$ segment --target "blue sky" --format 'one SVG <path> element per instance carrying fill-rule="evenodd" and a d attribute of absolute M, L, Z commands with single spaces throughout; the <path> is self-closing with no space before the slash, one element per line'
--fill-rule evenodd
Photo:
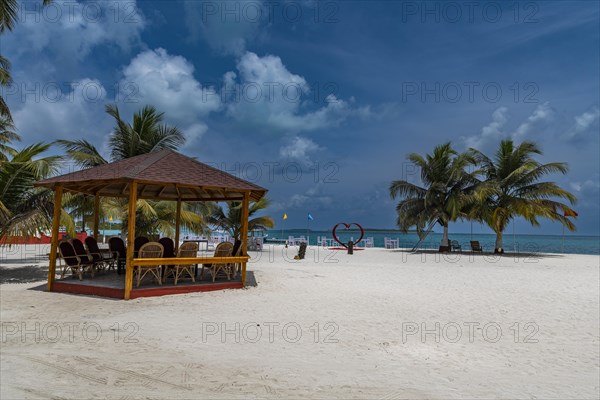
<path fill-rule="evenodd" d="M 167 122 L 177 125 L 189 138 L 183 152 L 268 188 L 272 204 L 268 212 L 280 222 L 284 211 L 290 216 L 285 227 L 305 227 L 307 211 L 314 215 L 313 227 L 327 229 L 341 221 L 357 221 L 368 227 L 394 228 L 395 210 L 387 189 L 391 180 L 417 177 L 404 158 L 410 152 L 430 152 L 434 145 L 449 141 L 460 151 L 472 146 L 491 153 L 502 138 L 537 141 L 545 151 L 540 162 L 568 161 L 570 174 L 551 178 L 578 195 L 578 233 L 598 234 L 600 229 L 599 56 L 599 5 L 594 1 L 490 2 L 332 1 L 266 1 L 138 1 L 58 2 L 43 10 L 37 1 L 21 3 L 21 20 L 13 32 L 0 37 L 0 51 L 11 60 L 15 85 L 5 93 L 24 144 L 63 138 L 85 138 L 104 150 L 113 122 L 104 112 L 104 104 L 117 103 L 124 116 L 149 103 L 165 113 Z M 561 225 L 545 222 L 540 230 L 517 220 L 518 233 L 561 233 Z M 471 225 L 456 223 L 450 230 L 467 233 Z"/>

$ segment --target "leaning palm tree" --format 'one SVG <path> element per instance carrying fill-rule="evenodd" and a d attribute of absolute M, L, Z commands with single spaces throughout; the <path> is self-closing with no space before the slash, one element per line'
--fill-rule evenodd
<path fill-rule="evenodd" d="M 228 201 L 226 212 L 221 206 L 215 205 L 209 218 L 209 222 L 217 227 L 226 231 L 235 239 L 240 239 L 241 231 L 242 203 L 238 201 Z M 248 230 L 263 230 L 274 227 L 274 220 L 268 216 L 261 216 L 254 218 L 248 220 Z M 271 201 L 267 198 L 263 197 L 259 201 L 251 203 L 248 210 L 249 217 L 258 211 L 267 207 Z"/>
<path fill-rule="evenodd" d="M 532 156 L 543 154 L 538 146 L 531 142 L 524 142 L 516 146 L 512 140 L 503 140 L 500 145 L 493 159 L 489 158 L 478 150 L 472 148 L 468 151 L 480 167 L 485 179 L 478 187 L 475 192 L 475 201 L 471 206 L 470 216 L 488 224 L 496 234 L 495 253 L 503 253 L 503 233 L 509 222 L 519 216 L 524 218 L 534 226 L 539 226 L 538 218 L 546 218 L 560 222 L 571 231 L 575 230 L 574 224 L 563 215 L 572 211 L 567 204 L 552 199 L 567 199 L 571 205 L 576 203 L 576 197 L 553 182 L 539 182 L 540 178 L 548 174 L 558 172 L 564 174 L 569 170 L 567 164 L 558 162 L 543 164 L 535 160 Z"/>
<path fill-rule="evenodd" d="M 39 156 L 50 148 L 50 144 L 37 143 L 16 152 L 10 159 L 1 163 L 0 174 L 0 237 L 10 242 L 10 237 L 25 236 L 34 236 L 50 228 L 53 210 L 53 196 L 50 190 L 43 188 L 34 188 L 33 183 L 38 180 L 46 178 L 58 171 L 62 156 Z M 73 221 L 64 211 L 61 215 L 61 225 L 65 226 L 70 234 L 74 233 Z"/>
<path fill-rule="evenodd" d="M 185 143 L 185 135 L 177 128 L 163 124 L 164 114 L 159 112 L 153 106 L 146 106 L 134 114 L 131 125 L 122 118 L 117 107 L 113 105 L 106 105 L 106 112 L 115 119 L 115 127 L 109 138 L 110 160 L 116 161 L 165 149 L 176 149 Z M 136 224 L 136 233 L 143 235 L 153 235 L 161 232 L 166 233 L 172 233 L 175 221 L 175 203 L 139 199 L 137 203 Z M 88 168 L 108 163 L 94 145 L 85 140 L 60 140 L 56 142 L 63 147 L 68 155 L 79 167 Z M 181 220 L 182 226 L 195 232 L 204 233 L 206 228 L 202 215 L 192 212 L 193 206 L 184 203 L 182 207 Z M 103 214 L 126 220 L 127 216 L 127 202 L 122 199 L 103 199 L 102 206 Z M 91 202 L 82 195 L 78 195 L 76 199 L 70 199 L 69 205 L 73 211 L 77 211 L 85 222 L 85 216 L 91 214 Z"/>
<path fill-rule="evenodd" d="M 403 232 L 407 232 L 410 227 L 415 226 L 421 240 L 436 222 L 443 227 L 443 236 L 440 246 L 448 247 L 448 227 L 450 222 L 465 217 L 464 206 L 468 203 L 469 195 L 476 181 L 473 175 L 466 171 L 467 166 L 473 163 L 472 157 L 467 154 L 458 154 L 449 143 L 434 147 L 433 155 L 428 154 L 424 157 L 415 153 L 410 154 L 407 158 L 416 166 L 420 168 L 420 176 L 423 187 L 405 180 L 398 180 L 391 183 L 389 189 L 392 199 L 401 198 L 397 206 L 397 224 Z"/>

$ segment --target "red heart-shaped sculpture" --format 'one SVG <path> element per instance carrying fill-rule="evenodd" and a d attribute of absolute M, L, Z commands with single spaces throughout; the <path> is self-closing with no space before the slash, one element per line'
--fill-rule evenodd
<path fill-rule="evenodd" d="M 347 248 L 347 244 L 343 243 L 338 239 L 336 235 L 336 231 L 339 225 L 344 225 L 346 229 L 349 229 L 351 225 L 356 225 L 360 230 L 361 234 L 360 238 L 356 241 L 353 242 L 353 245 L 355 245 L 361 241 L 363 239 L 364 235 L 364 231 L 361 225 L 357 223 L 349 223 L 351 224 L 345 223 L 339 223 L 333 228 L 332 232 L 333 238 L 344 247 Z"/>

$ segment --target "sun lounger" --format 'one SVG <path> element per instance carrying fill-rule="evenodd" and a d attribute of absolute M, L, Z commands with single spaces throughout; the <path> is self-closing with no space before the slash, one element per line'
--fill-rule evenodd
<path fill-rule="evenodd" d="M 457 251 L 462 252 L 462 248 L 460 244 L 457 240 L 451 240 L 450 243 L 452 252 L 453 251 Z"/>
<path fill-rule="evenodd" d="M 483 252 L 482 246 L 480 245 L 479 241 L 470 241 L 470 244 L 472 252 Z"/>

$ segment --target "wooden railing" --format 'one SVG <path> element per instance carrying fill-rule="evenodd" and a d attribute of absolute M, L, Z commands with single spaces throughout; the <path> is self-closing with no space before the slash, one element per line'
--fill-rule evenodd
<path fill-rule="evenodd" d="M 133 284 L 133 270 L 134 266 L 147 266 L 170 265 L 183 265 L 206 264 L 241 264 L 241 278 L 242 284 L 245 288 L 246 276 L 246 265 L 249 259 L 249 256 L 237 256 L 235 257 L 202 257 L 180 258 L 135 258 L 126 266 L 125 289 L 125 299 L 129 299 Z"/>
<path fill-rule="evenodd" d="M 137 258 L 133 259 L 132 265 L 137 266 L 171 265 L 180 265 L 203 264 L 225 264 L 244 263 L 248 262 L 249 256 L 237 256 L 235 257 L 206 257 L 184 258 Z"/>

